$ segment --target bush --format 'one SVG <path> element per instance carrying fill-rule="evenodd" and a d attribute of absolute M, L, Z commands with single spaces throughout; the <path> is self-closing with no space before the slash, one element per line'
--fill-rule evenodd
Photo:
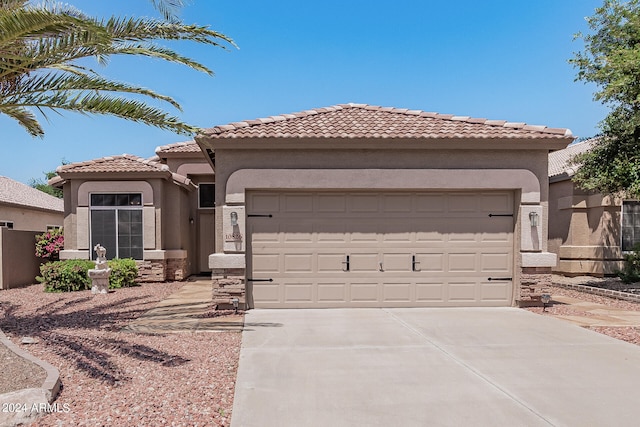
<path fill-rule="evenodd" d="M 40 266 L 40 276 L 36 278 L 39 282 L 43 283 L 45 292 L 64 292 L 84 290 L 91 288 L 91 281 L 88 276 L 87 271 L 96 265 L 90 260 L 66 260 L 62 261 L 49 262 Z"/>
<path fill-rule="evenodd" d="M 63 260 L 65 261 L 48 262 L 40 267 L 40 276 L 36 278 L 39 282 L 43 283 L 45 292 L 61 292 L 78 291 L 91 289 L 91 280 L 88 276 L 88 270 L 95 268 L 95 262 L 88 260 Z M 109 289 L 125 287 L 136 286 L 135 279 L 137 276 L 137 265 L 133 259 L 114 259 L 108 261 L 108 267 L 112 269 L 109 280 Z"/>
<path fill-rule="evenodd" d="M 633 248 L 632 252 L 624 255 L 624 268 L 620 271 L 616 272 L 617 276 L 625 283 L 632 283 L 640 281 L 640 244 L 636 244 Z"/>
<path fill-rule="evenodd" d="M 36 236 L 36 240 L 35 253 L 38 257 L 47 259 L 51 261 L 59 260 L 59 253 L 64 247 L 64 238 L 62 229 L 55 229 Z"/>
<path fill-rule="evenodd" d="M 129 258 L 123 259 L 115 259 L 108 261 L 108 267 L 112 269 L 112 271 L 109 280 L 109 289 L 136 286 L 135 280 L 138 272 L 137 266 L 134 259 Z"/>

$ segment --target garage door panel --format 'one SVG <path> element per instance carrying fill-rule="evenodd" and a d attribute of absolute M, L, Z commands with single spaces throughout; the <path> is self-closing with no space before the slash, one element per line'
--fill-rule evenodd
<path fill-rule="evenodd" d="M 317 197 L 317 212 L 322 213 L 347 213 L 347 196 L 343 194 L 339 195 L 331 194 L 319 194 Z"/>
<path fill-rule="evenodd" d="M 445 303 L 445 286 L 444 282 L 417 282 L 415 288 L 416 302 L 421 303 L 425 303 L 429 304 L 436 303 Z"/>
<path fill-rule="evenodd" d="M 480 297 L 481 301 L 486 302 L 496 302 L 504 304 L 508 304 L 510 298 L 510 294 L 508 291 L 508 287 L 506 287 L 504 283 L 496 282 L 480 282 Z"/>
<path fill-rule="evenodd" d="M 446 213 L 446 200 L 445 195 L 441 194 L 420 194 L 415 197 L 415 212 L 419 214 L 442 214 Z"/>
<path fill-rule="evenodd" d="M 382 200 L 382 212 L 391 214 L 404 213 L 411 213 L 413 210 L 413 199 L 412 195 L 406 194 L 400 194 L 396 195 L 390 194 L 388 195 L 383 195 Z"/>
<path fill-rule="evenodd" d="M 294 195 L 288 194 L 290 195 L 284 195 L 283 200 L 284 209 L 288 214 L 313 213 L 314 209 L 314 203 L 313 205 L 314 198 L 312 194 L 298 194 Z"/>
<path fill-rule="evenodd" d="M 314 234 L 310 223 L 309 223 L 305 222 L 295 223 L 285 225 L 281 223 L 279 229 L 282 237 L 282 241 L 286 244 L 291 243 L 313 243 L 314 239 Z"/>
<path fill-rule="evenodd" d="M 478 299 L 476 293 L 477 289 L 477 285 L 476 281 L 465 281 L 462 279 L 453 279 L 448 281 L 448 287 L 447 285 L 448 295 L 448 300 L 454 302 L 458 302 L 475 303 Z"/>
<path fill-rule="evenodd" d="M 381 258 L 383 265 L 383 270 L 388 273 L 403 273 L 411 271 L 412 254 L 409 251 L 404 253 L 384 253 Z"/>
<path fill-rule="evenodd" d="M 314 268 L 314 259 L 316 257 L 312 254 L 306 254 L 290 253 L 288 254 L 283 254 L 284 266 L 284 273 L 312 273 L 318 268 Z"/>
<path fill-rule="evenodd" d="M 280 212 L 280 195 L 276 194 L 262 193 L 255 193 L 251 195 L 251 206 L 254 212 Z"/>
<path fill-rule="evenodd" d="M 376 194 L 370 194 L 362 195 L 356 194 L 349 197 L 350 205 L 350 213 L 379 213 L 379 196 Z"/>
<path fill-rule="evenodd" d="M 416 259 L 417 263 L 416 266 L 416 270 L 427 273 L 443 273 L 446 271 L 445 254 L 441 253 L 416 253 Z"/>
<path fill-rule="evenodd" d="M 247 197 L 249 213 L 273 214 L 271 218 L 249 218 L 247 224 L 250 274 L 257 279 L 272 278 L 274 282 L 254 282 L 249 285 L 255 307 L 391 307 L 438 306 L 511 305 L 512 281 L 488 281 L 490 277 L 511 277 L 513 270 L 513 238 L 514 218 L 510 216 L 489 217 L 489 213 L 509 215 L 513 212 L 513 195 L 509 193 L 383 193 L 327 192 L 283 193 L 273 197 L 254 197 L 262 194 L 250 192 Z M 264 211 L 267 206 L 278 206 L 278 211 Z M 254 199 L 263 209 L 255 209 Z M 349 256 L 349 272 L 345 263 Z"/>
<path fill-rule="evenodd" d="M 496 194 L 482 194 L 480 201 L 480 211 L 485 213 L 500 214 L 511 214 L 513 211 L 513 195 L 510 193 L 500 193 Z"/>
<path fill-rule="evenodd" d="M 507 252 L 501 253 L 483 253 L 479 254 L 480 260 L 480 271 L 488 273 L 504 273 L 506 274 L 512 272 L 512 259 L 511 254 Z"/>
<path fill-rule="evenodd" d="M 293 283 L 287 283 L 286 286 L 283 286 L 284 292 L 284 303 L 312 303 L 314 300 L 313 295 L 315 287 L 313 282 L 297 282 Z"/>
<path fill-rule="evenodd" d="M 350 291 L 350 301 L 355 303 L 362 302 L 378 302 L 379 298 L 379 284 L 377 281 L 368 283 L 364 282 L 351 282 L 349 287 Z"/>
<path fill-rule="evenodd" d="M 266 283 L 259 282 L 253 283 L 252 290 L 252 294 L 254 301 L 259 301 L 262 303 L 274 303 L 278 304 L 282 302 L 280 294 L 282 286 L 277 283 Z"/>
<path fill-rule="evenodd" d="M 394 282 L 390 283 L 382 282 L 383 301 L 392 303 L 395 302 L 403 302 L 410 303 L 415 299 L 413 293 L 414 286 L 409 282 L 400 283 Z"/>
<path fill-rule="evenodd" d="M 379 271 L 379 255 L 377 251 L 376 252 L 362 253 L 363 252 L 353 253 L 350 254 L 350 272 L 354 273 L 363 272 L 369 273 Z"/>
<path fill-rule="evenodd" d="M 317 301 L 320 303 L 325 303 L 344 304 L 347 299 L 348 295 L 347 290 L 347 284 L 344 282 L 318 282 L 317 287 Z"/>
<path fill-rule="evenodd" d="M 479 198 L 477 194 L 462 193 L 457 194 L 451 194 L 448 198 L 448 206 L 447 213 L 474 213 L 478 211 Z"/>
<path fill-rule="evenodd" d="M 317 271 L 320 273 L 341 273 L 344 271 L 346 264 L 344 264 L 346 257 L 343 253 L 317 253 Z"/>
<path fill-rule="evenodd" d="M 473 272 L 477 271 L 477 255 L 474 251 L 473 253 L 449 253 L 447 257 L 448 272 L 454 273 L 465 272 Z"/>
<path fill-rule="evenodd" d="M 252 264 L 254 273 L 278 273 L 281 268 L 279 264 L 281 257 L 281 253 L 261 253 L 253 256 Z"/>

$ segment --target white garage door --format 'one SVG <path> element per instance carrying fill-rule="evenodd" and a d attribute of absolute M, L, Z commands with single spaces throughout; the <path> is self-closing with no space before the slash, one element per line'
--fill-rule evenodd
<path fill-rule="evenodd" d="M 248 303 L 255 308 L 481 306 L 507 306 L 511 304 L 512 294 L 514 207 L 513 192 L 390 193 L 346 192 L 252 192 L 247 195 L 248 273 Z"/>

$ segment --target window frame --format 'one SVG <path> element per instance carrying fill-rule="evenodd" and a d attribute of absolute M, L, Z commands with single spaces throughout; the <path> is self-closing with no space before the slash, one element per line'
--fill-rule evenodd
<path fill-rule="evenodd" d="M 89 219 L 88 223 L 89 231 L 89 238 L 90 246 L 94 245 L 93 237 L 92 216 L 94 211 L 112 211 L 115 218 L 115 246 L 116 253 L 114 258 L 120 258 L 120 249 L 118 240 L 119 236 L 119 216 L 118 212 L 121 210 L 132 211 L 140 211 L 142 227 L 141 233 L 142 251 L 140 258 L 130 257 L 136 260 L 144 260 L 144 215 L 143 211 L 144 201 L 142 192 L 123 192 L 103 191 L 89 192 Z M 140 199 L 140 205 L 117 205 L 117 203 L 113 205 L 93 205 L 93 195 L 139 195 Z M 95 259 L 95 254 L 92 246 L 90 249 L 90 259 Z"/>
<path fill-rule="evenodd" d="M 14 223 L 13 221 L 5 220 L 0 220 L 0 228 L 14 229 Z"/>
<path fill-rule="evenodd" d="M 625 249 L 624 244 L 625 239 L 624 238 L 625 204 L 630 204 L 632 203 L 640 207 L 640 200 L 632 199 L 623 199 L 620 208 L 620 248 L 623 253 L 630 253 L 634 250 L 632 249 L 636 244 L 640 244 L 640 232 L 636 240 L 634 235 L 634 241 L 631 248 Z M 640 212 L 636 215 L 640 216 Z"/>
<path fill-rule="evenodd" d="M 213 182 L 199 182 L 198 185 L 198 209 L 204 209 L 202 210 L 210 209 L 214 209 L 216 208 L 215 197 L 215 181 Z M 201 192 L 201 185 L 209 185 L 213 186 L 213 206 L 202 206 L 201 201 L 202 203 Z"/>

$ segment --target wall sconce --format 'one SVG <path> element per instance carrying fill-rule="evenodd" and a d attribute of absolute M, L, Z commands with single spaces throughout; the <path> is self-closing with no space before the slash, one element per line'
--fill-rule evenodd
<path fill-rule="evenodd" d="M 194 218 L 192 217 L 189 218 L 189 222 L 192 226 L 194 223 Z"/>
<path fill-rule="evenodd" d="M 530 212 L 529 214 L 530 224 L 532 228 L 534 227 L 538 227 L 539 216 L 537 212 Z"/>
<path fill-rule="evenodd" d="M 231 227 L 232 226 L 237 226 L 238 224 L 238 214 L 236 211 L 232 211 L 230 214 Z"/>

